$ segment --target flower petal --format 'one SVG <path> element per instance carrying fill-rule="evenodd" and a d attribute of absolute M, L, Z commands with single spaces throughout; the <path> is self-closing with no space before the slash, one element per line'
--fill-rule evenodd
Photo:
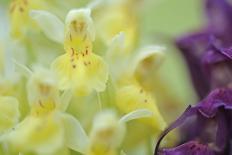
<path fill-rule="evenodd" d="M 33 152 L 41 154 L 51 154 L 53 153 L 63 146 L 64 141 L 63 136 L 64 138 L 64 132 L 61 123 L 56 119 L 58 118 L 54 115 L 49 115 L 51 116 L 43 117 L 35 117 L 31 116 L 27 117 L 17 126 L 15 128 L 9 135 L 7 141 L 14 149 L 15 151 L 24 152 Z"/>
<path fill-rule="evenodd" d="M 140 64 L 141 66 L 143 62 L 144 63 L 146 64 L 145 60 L 150 58 L 152 59 L 152 63 L 157 64 L 155 65 L 159 65 L 162 61 L 164 57 L 164 52 L 162 52 L 166 49 L 164 47 L 151 45 L 152 46 L 147 46 L 138 51 L 135 55 L 132 62 L 132 68 L 130 70 L 133 75 L 136 70 L 136 68 L 137 70 Z M 146 65 L 145 67 L 147 67 Z"/>
<path fill-rule="evenodd" d="M 60 19 L 54 15 L 49 12 L 41 10 L 34 10 L 30 12 L 30 16 L 35 20 L 47 37 L 52 40 L 59 43 L 63 43 L 64 39 L 64 25 Z"/>
<path fill-rule="evenodd" d="M 146 109 L 139 109 L 134 111 L 133 111 L 123 116 L 119 121 L 121 123 L 125 123 L 135 119 L 138 119 L 146 117 L 150 117 L 154 114 L 152 112 Z"/>
<path fill-rule="evenodd" d="M 72 149 L 79 152 L 84 153 L 87 151 L 87 148 L 89 144 L 89 139 L 87 135 L 78 120 L 72 116 L 68 114 L 62 114 L 63 124 L 63 125 L 65 128 L 65 134 L 66 140 L 65 138 L 66 144 L 67 146 Z"/>
<path fill-rule="evenodd" d="M 232 6 L 229 2 L 228 0 L 206 0 L 205 5 L 206 9 L 206 13 L 208 17 L 208 29 L 213 32 L 216 37 L 218 37 L 223 40 L 223 44 L 225 45 L 229 45 L 230 46 L 232 39 L 231 35 L 229 35 L 232 31 L 231 32 L 232 20 L 231 16 L 232 12 Z"/>
<path fill-rule="evenodd" d="M 89 53 L 89 55 L 81 58 L 77 60 L 73 63 L 69 60 L 69 58 L 68 54 L 65 54 L 59 57 L 54 61 L 52 65 L 52 69 L 56 72 L 60 80 L 60 87 L 61 89 L 65 89 L 74 88 L 77 92 L 79 94 L 84 95 L 88 94 L 93 90 L 99 91 L 103 91 L 105 89 L 107 80 L 108 80 L 108 68 L 106 64 L 101 57 L 96 55 L 92 53 Z"/>

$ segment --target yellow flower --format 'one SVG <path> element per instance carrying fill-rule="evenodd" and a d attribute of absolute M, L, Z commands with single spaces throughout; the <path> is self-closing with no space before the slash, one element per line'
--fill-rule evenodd
<path fill-rule="evenodd" d="M 151 117 L 153 113 L 148 110 L 141 109 L 139 110 L 133 111 L 124 116 L 119 119 L 116 114 L 115 111 L 109 110 L 105 110 L 99 113 L 95 118 L 93 124 L 93 126 L 90 132 L 90 140 L 89 149 L 87 153 L 87 155 L 118 155 L 120 151 L 120 146 L 122 142 L 125 135 L 126 129 L 126 124 L 127 122 L 132 120 L 147 117 Z"/>
<path fill-rule="evenodd" d="M 72 116 L 64 112 L 65 111 L 72 96 L 72 92 L 68 91 L 60 95 L 56 85 L 57 81 L 53 73 L 49 70 L 41 68 L 37 68 L 35 72 L 30 72 L 31 75 L 27 86 L 28 90 L 28 97 L 31 108 L 31 112 L 25 117 L 23 121 L 18 124 L 13 131 L 11 131 L 7 137 L 7 141 L 16 153 L 18 152 L 27 153 L 33 152 L 39 154 L 55 154 L 61 148 L 70 148 L 82 152 L 87 149 L 85 149 L 87 141 L 86 137 L 87 137 L 79 122 Z"/>
<path fill-rule="evenodd" d="M 59 93 L 57 83 L 57 79 L 54 73 L 49 70 L 39 67 L 37 67 L 33 73 L 31 73 L 30 79 L 29 79 L 27 84 L 28 100 L 31 107 L 31 114 L 34 115 L 38 116 L 42 115 L 46 115 L 58 108 L 59 104 L 60 106 L 59 99 Z"/>
<path fill-rule="evenodd" d="M 108 69 L 106 64 L 103 59 L 99 56 L 93 53 L 92 48 L 92 44 L 95 38 L 95 32 L 93 26 L 93 22 L 91 17 L 91 13 L 89 9 L 79 9 L 77 10 L 71 10 L 66 17 L 65 26 L 53 15 L 47 12 L 43 11 L 33 11 L 31 14 L 34 19 L 40 24 L 42 28 L 46 33 L 48 37 L 52 39 L 56 38 L 55 41 L 64 43 L 64 48 L 66 52 L 64 55 L 58 57 L 52 64 L 52 68 L 58 76 L 59 80 L 59 88 L 63 90 L 69 89 L 71 88 L 75 89 L 78 94 L 85 95 L 89 94 L 92 90 L 100 91 L 104 91 L 105 87 L 108 77 Z M 59 30 L 63 31 L 61 30 L 65 28 L 65 34 L 61 35 Z M 49 30 L 47 29 L 58 26 L 60 28 L 56 28 Z M 42 22 L 46 19 L 45 23 Z M 58 37 L 53 37 L 58 35 Z M 47 26 L 44 25 L 51 25 Z"/>
<path fill-rule="evenodd" d="M 35 152 L 39 154 L 43 154 L 54 153 L 57 149 L 62 147 L 64 142 L 64 131 L 61 123 L 58 118 L 52 115 L 50 115 L 46 117 L 37 117 L 31 116 L 27 117 L 10 133 L 9 140 L 10 145 L 13 146 L 14 150 L 17 152 Z"/>
<path fill-rule="evenodd" d="M 34 26 L 33 23 L 28 14 L 31 9 L 41 9 L 45 8 L 45 5 L 43 0 L 12 0 L 9 10 L 10 15 L 11 27 L 11 32 L 12 36 L 16 38 L 20 38 L 24 36 L 27 29 Z"/>
<path fill-rule="evenodd" d="M 90 143 L 91 141 L 90 148 L 90 155 L 114 155 L 116 154 L 116 150 L 120 145 L 123 139 L 125 132 L 125 125 L 123 124 L 119 124 L 118 119 L 116 115 L 113 111 L 103 111 L 102 113 L 98 114 L 94 120 L 92 129 L 90 135 Z"/>
<path fill-rule="evenodd" d="M 155 132 L 165 129 L 166 124 L 159 111 L 156 104 L 155 100 L 152 96 L 151 93 L 146 90 L 141 86 L 139 81 L 135 78 L 135 73 L 138 68 L 143 61 L 150 57 L 157 66 L 163 58 L 163 48 L 158 46 L 148 46 L 138 51 L 133 53 L 129 53 L 125 52 L 124 39 L 124 33 L 120 33 L 113 38 L 110 48 L 106 56 L 107 62 L 108 62 L 113 81 L 116 86 L 116 105 L 122 113 L 127 113 L 142 108 L 147 109 L 153 112 L 154 114 L 152 118 L 146 118 L 142 120 L 153 127 Z"/>
<path fill-rule="evenodd" d="M 136 14 L 136 12 L 134 6 L 135 1 L 123 0 L 113 0 L 109 1 L 101 0 L 95 0 L 89 4 L 89 7 L 93 9 L 93 15 L 96 22 L 97 30 L 99 30 L 99 34 L 98 34 L 104 42 L 104 43 L 109 44 L 111 39 L 117 34 L 120 32 L 124 32 L 125 33 L 127 37 L 125 40 L 125 48 L 127 52 L 130 52 L 135 46 L 137 42 L 139 29 L 138 28 L 138 20 Z"/>
<path fill-rule="evenodd" d="M 116 103 L 119 109 L 124 113 L 128 113 L 134 110 L 141 109 L 147 109 L 153 112 L 153 116 L 150 118 L 144 118 L 140 120 L 146 123 L 146 124 L 150 124 L 153 128 L 159 131 L 164 129 L 166 126 L 166 124 L 158 109 L 156 105 L 155 99 L 152 97 L 150 93 L 145 91 L 141 86 L 135 84 L 130 84 L 132 85 L 121 86 L 117 92 L 117 99 Z"/>

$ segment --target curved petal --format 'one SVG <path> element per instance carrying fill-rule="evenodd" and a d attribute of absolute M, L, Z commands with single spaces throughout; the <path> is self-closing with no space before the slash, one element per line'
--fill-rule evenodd
<path fill-rule="evenodd" d="M 119 121 L 121 123 L 125 123 L 135 119 L 138 119 L 146 117 L 150 117 L 154 114 L 152 112 L 146 109 L 139 109 L 134 111 L 133 111 L 123 116 Z"/>
<path fill-rule="evenodd" d="M 107 63 L 108 65 L 109 63 L 109 69 L 111 73 L 113 79 L 116 80 L 120 78 L 126 71 L 127 70 L 129 61 L 130 53 L 126 52 L 125 49 L 125 34 L 122 32 L 121 32 L 115 36 L 114 37 L 111 42 L 105 56 Z"/>
<path fill-rule="evenodd" d="M 133 74 L 139 66 L 140 65 L 145 61 L 150 58 L 152 59 L 152 63 L 158 66 L 162 61 L 164 57 L 164 52 L 165 48 L 164 47 L 151 45 L 152 46 L 148 46 L 143 48 L 137 52 L 132 61 L 132 65 L 131 66 L 132 68 L 130 70 L 131 74 Z M 146 61 L 145 64 L 146 66 Z"/>
<path fill-rule="evenodd" d="M 30 16 L 34 19 L 45 34 L 48 38 L 54 41 L 59 43 L 63 43 L 64 39 L 64 25 L 60 19 L 54 15 L 49 12 L 41 10 L 34 10 L 30 12 Z"/>
<path fill-rule="evenodd" d="M 68 114 L 62 114 L 63 124 L 63 125 L 65 128 L 66 145 L 70 148 L 74 150 L 79 152 L 84 153 L 87 151 L 87 148 L 89 144 L 89 140 L 87 135 L 78 120 L 72 116 Z"/>

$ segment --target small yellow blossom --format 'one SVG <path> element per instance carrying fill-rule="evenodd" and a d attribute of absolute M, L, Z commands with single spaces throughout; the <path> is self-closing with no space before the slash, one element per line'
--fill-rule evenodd
<path fill-rule="evenodd" d="M 12 36 L 16 38 L 20 38 L 24 36 L 27 29 L 34 27 L 33 22 L 30 18 L 29 15 L 29 11 L 32 9 L 42 9 L 46 6 L 45 5 L 43 0 L 12 0 L 9 10 L 10 14 L 11 26 L 11 32 Z"/>
<path fill-rule="evenodd" d="M 31 108 L 31 112 L 25 117 L 23 121 L 18 124 L 13 131 L 10 132 L 7 138 L 10 146 L 13 147 L 16 152 L 20 152 L 24 153 L 33 152 L 39 154 L 46 154 L 50 155 L 53 154 L 55 155 L 58 149 L 67 147 L 76 150 L 81 151 L 85 150 L 87 139 L 85 142 L 85 137 L 87 137 L 79 122 L 72 116 L 64 112 L 71 97 L 70 92 L 59 95 L 58 89 L 56 85 L 57 81 L 53 73 L 49 70 L 41 68 L 37 68 L 36 72 L 32 72 L 27 86 L 28 88 L 28 97 Z M 78 136 L 82 134 L 82 137 Z"/>
<path fill-rule="evenodd" d="M 92 129 L 90 135 L 90 143 L 91 141 L 90 147 L 91 153 L 88 154 L 90 155 L 116 155 L 116 149 L 118 148 L 122 141 L 125 133 L 125 125 L 122 123 L 120 124 L 116 115 L 113 111 L 105 111 L 99 114 L 98 114 L 94 120 Z"/>
<path fill-rule="evenodd" d="M 59 105 L 59 93 L 57 84 L 57 80 L 55 76 L 51 71 L 38 67 L 34 73 L 32 73 L 27 85 L 28 99 L 29 103 L 31 107 L 31 114 L 34 115 L 42 115 L 47 114 L 56 109 Z"/>
<path fill-rule="evenodd" d="M 100 91 L 104 91 L 105 87 L 108 77 L 108 69 L 106 64 L 103 59 L 99 56 L 93 53 L 92 44 L 95 38 L 95 32 L 91 15 L 91 11 L 88 9 L 78 9 L 76 10 L 71 10 L 68 14 L 66 18 L 64 32 L 64 39 L 60 38 L 60 43 L 63 40 L 66 53 L 54 60 L 52 64 L 52 68 L 58 76 L 59 80 L 59 85 L 60 89 L 64 90 L 72 88 L 76 90 L 77 94 L 85 95 L 89 94 L 92 90 Z M 58 22 L 57 18 L 47 12 L 43 11 L 33 11 L 32 16 L 35 20 L 43 26 L 43 18 L 38 18 L 38 16 L 44 17 L 48 19 L 48 16 L 56 19 L 53 21 Z M 51 32 L 52 33 L 44 33 L 51 37 L 52 39 L 51 34 L 56 34 Z M 64 27 L 60 23 L 60 31 Z M 55 31 L 57 32 L 57 28 Z"/>
<path fill-rule="evenodd" d="M 120 150 L 120 146 L 124 138 L 126 131 L 126 123 L 129 121 L 146 117 L 152 117 L 152 112 L 148 110 L 143 109 L 139 109 L 126 114 L 119 119 L 116 114 L 115 111 L 109 110 L 105 110 L 98 114 L 97 115 L 94 120 L 92 130 L 91 128 L 90 137 L 89 136 L 90 140 L 89 148 L 87 154 L 88 155 L 119 155 Z"/>
<path fill-rule="evenodd" d="M 99 35 L 103 40 L 106 44 L 109 44 L 111 39 L 120 32 L 124 32 L 125 33 L 127 37 L 125 40 L 125 48 L 127 52 L 131 52 L 134 48 L 137 43 L 137 39 L 139 34 L 138 21 L 135 10 L 134 5 L 135 1 L 123 0 L 113 0 L 109 1 L 103 0 L 95 0 L 89 4 L 89 7 L 93 9 L 93 15 L 96 22 L 97 28 L 99 30 L 105 30 L 99 32 Z"/>
<path fill-rule="evenodd" d="M 166 124 L 159 111 L 156 104 L 155 100 L 152 96 L 150 92 L 147 91 L 141 86 L 139 81 L 135 78 L 135 73 L 138 68 L 143 61 L 148 58 L 153 57 L 153 61 L 155 61 L 157 65 L 160 63 L 157 63 L 163 59 L 162 47 L 154 46 L 149 46 L 145 48 L 138 52 L 132 53 L 129 54 L 125 52 L 124 39 L 124 33 L 119 33 L 121 34 L 116 35 L 112 41 L 111 46 L 106 56 L 107 61 L 108 61 L 111 74 L 116 86 L 116 104 L 120 111 L 124 113 L 128 113 L 134 110 L 144 108 L 154 112 L 154 117 L 142 120 L 153 127 L 155 132 L 165 129 Z M 130 64 L 130 66 L 127 65 Z"/>

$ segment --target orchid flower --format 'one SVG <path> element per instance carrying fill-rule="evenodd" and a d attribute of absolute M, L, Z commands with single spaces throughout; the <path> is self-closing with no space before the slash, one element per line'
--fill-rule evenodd
<path fill-rule="evenodd" d="M 108 78 L 108 71 L 107 66 L 103 59 L 99 56 L 93 53 L 92 48 L 92 44 L 95 38 L 94 25 L 91 16 L 91 11 L 88 9 L 78 9 L 69 11 L 64 24 L 54 15 L 48 12 L 44 11 L 32 11 L 31 14 L 32 18 L 34 19 L 49 38 L 57 42 L 64 44 L 64 48 L 66 53 L 54 60 L 52 64 L 52 68 L 56 73 L 59 79 L 59 88 L 63 90 L 69 89 L 71 88 L 76 90 L 77 94 L 82 95 L 88 95 L 91 91 L 96 90 L 97 92 L 105 90 L 105 85 Z"/>
<path fill-rule="evenodd" d="M 127 0 L 94 0 L 88 4 L 88 7 L 92 9 L 93 11 L 93 17 L 96 22 L 96 24 L 97 30 L 104 29 L 104 31 L 99 32 L 98 35 L 103 41 L 105 44 L 109 45 L 112 38 L 120 32 L 124 32 L 127 37 L 125 39 L 125 51 L 129 52 L 133 50 L 137 43 L 138 42 L 137 37 L 139 34 L 138 21 L 135 10 L 135 6 L 138 2 Z M 108 12 L 107 14 L 104 12 Z"/>
<path fill-rule="evenodd" d="M 91 155 L 119 155 L 121 151 L 120 150 L 121 146 L 120 146 L 122 142 L 126 132 L 126 123 L 133 120 L 147 117 L 151 117 L 154 113 L 146 109 L 139 109 L 126 114 L 119 119 L 118 118 L 115 112 L 116 111 L 109 110 L 105 110 L 97 114 L 93 122 L 92 128 L 90 131 L 89 138 L 88 136 L 89 141 L 88 148 L 84 154 Z"/>
<path fill-rule="evenodd" d="M 35 26 L 35 25 L 29 16 L 29 13 L 31 9 L 42 9 L 46 6 L 43 0 L 13 0 L 11 3 L 9 10 L 10 15 L 11 27 L 11 33 L 13 37 L 18 38 L 23 38 L 26 33 L 27 29 L 29 29 Z"/>
<path fill-rule="evenodd" d="M 49 70 L 41 68 L 37 68 L 35 72 L 27 72 L 30 76 L 27 87 L 28 89 L 28 98 L 30 106 L 30 113 L 6 136 L 6 140 L 9 146 L 13 148 L 13 154 L 18 152 L 28 154 L 26 153 L 49 154 L 58 154 L 60 150 L 64 150 L 68 148 L 82 152 L 84 151 L 87 143 L 86 139 L 86 135 L 85 131 L 81 127 L 81 125 L 77 119 L 71 115 L 65 112 L 72 95 L 71 91 L 64 92 L 61 96 L 57 87 L 57 83 L 55 75 Z"/>

